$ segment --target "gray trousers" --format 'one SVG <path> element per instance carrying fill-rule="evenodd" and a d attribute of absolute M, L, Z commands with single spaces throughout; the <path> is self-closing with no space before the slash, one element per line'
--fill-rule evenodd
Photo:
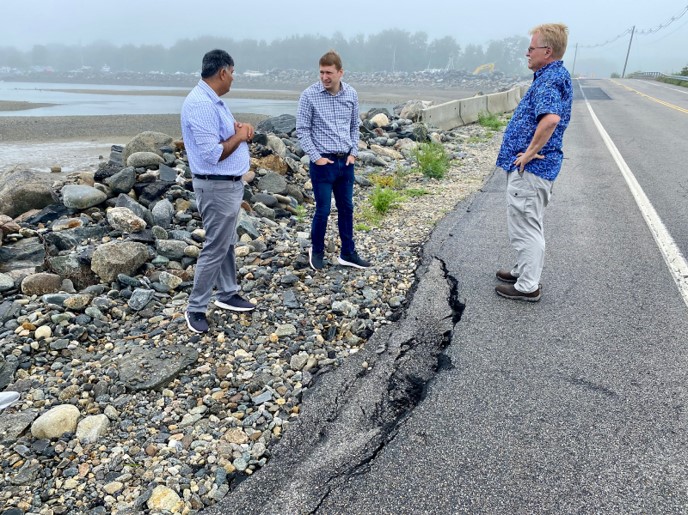
<path fill-rule="evenodd" d="M 525 170 L 522 175 L 517 171 L 507 172 L 507 186 L 506 190 L 507 204 L 507 226 L 510 242 L 517 255 L 516 263 L 511 271 L 512 275 L 519 277 L 514 288 L 523 293 L 529 293 L 538 289 L 540 278 L 544 264 L 545 248 L 544 228 L 543 223 L 545 209 L 549 202 L 552 192 L 553 182 L 539 177 Z"/>
<path fill-rule="evenodd" d="M 195 268 L 194 285 L 189 297 L 188 312 L 205 312 L 212 293 L 213 287 L 217 288 L 219 297 L 228 297 L 240 290 L 237 283 L 234 247 L 237 238 L 236 227 L 244 190 L 242 181 L 211 181 L 194 178 L 193 183 L 198 209 L 202 217 L 203 225 L 206 232 L 206 239 Z"/>

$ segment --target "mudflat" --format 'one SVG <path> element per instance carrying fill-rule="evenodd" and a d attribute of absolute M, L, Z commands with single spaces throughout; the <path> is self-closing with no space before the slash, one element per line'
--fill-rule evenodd
<path fill-rule="evenodd" d="M 41 117 L 21 116 L 0 116 L 0 142 L 92 141 L 120 140 L 132 137 L 143 131 L 156 131 L 166 133 L 173 137 L 181 137 L 178 114 L 154 115 L 114 115 Z M 475 91 L 406 86 L 395 86 L 385 87 L 363 86 L 357 89 L 360 103 L 398 104 L 414 99 L 429 100 L 438 103 L 473 96 Z M 297 100 L 301 91 L 277 90 L 246 90 L 236 89 L 224 97 L 231 109 L 231 98 L 249 98 L 279 100 Z M 189 90 L 144 90 L 138 91 L 94 90 L 88 93 L 115 95 L 186 95 Z M 0 101 L 0 111 L 22 111 L 33 108 L 46 106 L 44 104 L 33 104 L 26 102 Z M 234 113 L 237 120 L 255 125 L 268 116 L 249 113 Z"/>

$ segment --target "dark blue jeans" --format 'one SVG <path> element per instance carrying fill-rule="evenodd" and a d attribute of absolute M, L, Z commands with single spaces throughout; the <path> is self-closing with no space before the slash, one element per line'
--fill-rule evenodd
<path fill-rule="evenodd" d="M 309 170 L 316 204 L 316 208 L 311 228 L 311 237 L 313 253 L 324 253 L 324 242 L 327 224 L 331 208 L 331 198 L 334 193 L 338 214 L 338 226 L 341 243 L 341 255 L 349 255 L 355 253 L 355 247 L 353 237 L 353 200 L 354 164 L 346 166 L 346 158 L 334 159 L 334 163 L 322 165 L 315 165 L 312 161 L 309 166 Z"/>

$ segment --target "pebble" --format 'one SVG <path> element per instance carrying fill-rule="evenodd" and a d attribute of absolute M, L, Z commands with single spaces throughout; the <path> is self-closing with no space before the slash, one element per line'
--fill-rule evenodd
<path fill-rule="evenodd" d="M 3 292 L 0 311 L 0 377 L 9 377 L 9 388 L 21 391 L 20 401 L 0 414 L 0 433 L 8 417 L 33 413 L 25 431 L 0 447 L 5 485 L 0 492 L 0 505 L 27 513 L 74 513 L 125 513 L 143 510 L 194 513 L 219 501 L 233 488 L 234 476 L 251 476 L 266 463 L 273 445 L 299 415 L 301 399 L 319 372 L 339 365 L 364 345 L 369 336 L 399 315 L 413 286 L 421 248 L 435 224 L 461 200 L 479 189 L 493 167 L 498 141 L 477 124 L 439 134 L 451 154 L 460 155 L 443 180 L 433 180 L 411 172 L 413 159 L 391 153 L 375 154 L 385 165 L 358 165 L 357 174 L 372 184 L 396 179 L 421 195 L 408 196 L 377 224 L 358 215 L 368 208 L 372 187 L 355 186 L 357 250 L 375 265 L 366 271 L 336 265 L 338 240 L 336 213 L 329 219 L 325 270 L 316 273 L 308 266 L 307 249 L 313 207 L 306 168 L 301 165 L 293 137 L 282 139 L 292 157 L 284 158 L 287 189 L 276 176 L 261 172 L 260 155 L 273 156 L 267 148 L 254 144 L 253 169 L 280 193 L 257 198 L 271 204 L 262 217 L 251 208 L 252 184 L 239 231 L 241 241 L 236 248 L 238 278 L 244 294 L 259 305 L 252 313 L 235 313 L 209 307 L 210 332 L 201 336 L 188 332 L 183 316 L 193 279 L 195 261 L 205 237 L 192 193 L 179 182 L 160 193 L 176 210 L 169 228 L 149 227 L 131 234 L 107 227 L 107 215 L 99 206 L 84 209 L 60 232 L 42 229 L 44 238 L 75 238 L 74 263 L 70 278 L 77 293 L 24 294 L 16 288 Z M 86 281 L 91 271 L 77 266 L 101 245 L 134 240 L 126 258 L 101 269 L 107 280 Z M 363 137 L 399 141 L 415 123 L 387 112 L 389 126 Z M 190 180 L 185 160 L 177 148 L 174 160 L 167 161 L 183 183 Z M 59 425 L 42 418 L 58 408 L 66 415 Z M 303 208 L 303 217 L 288 211 L 285 199 Z M 158 170 L 136 171 L 153 179 Z M 131 197 L 107 200 L 130 205 Z M 292 187 L 306 200 L 297 202 Z M 134 213 L 145 221 L 147 213 Z"/>

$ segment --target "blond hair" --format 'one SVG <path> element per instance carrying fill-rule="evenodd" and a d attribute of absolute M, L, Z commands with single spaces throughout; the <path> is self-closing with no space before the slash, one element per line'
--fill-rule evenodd
<path fill-rule="evenodd" d="M 557 59 L 562 59 L 567 47 L 568 35 L 568 28 L 566 25 L 559 23 L 554 23 L 550 24 L 542 24 L 530 29 L 529 34 L 534 35 L 539 35 L 539 43 L 543 46 L 547 46 L 551 48 L 553 57 Z"/>

